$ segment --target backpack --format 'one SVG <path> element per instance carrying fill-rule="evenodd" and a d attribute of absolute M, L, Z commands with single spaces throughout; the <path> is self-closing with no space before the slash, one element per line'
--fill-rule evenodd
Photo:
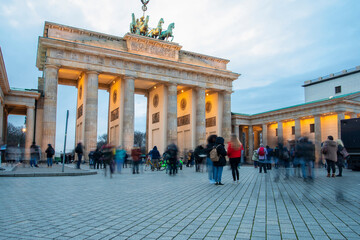
<path fill-rule="evenodd" d="M 259 156 L 265 156 L 265 151 L 264 147 L 260 147 L 259 150 L 259 154 L 258 152 Z"/>
<path fill-rule="evenodd" d="M 215 145 L 212 150 L 210 152 L 210 158 L 212 162 L 218 162 L 220 158 L 220 157 L 218 156 L 217 149 L 218 146 L 215 147 Z"/>
<path fill-rule="evenodd" d="M 51 148 L 50 150 L 50 154 L 53 155 L 55 154 L 55 152 L 54 148 Z"/>
<path fill-rule="evenodd" d="M 288 151 L 284 151 L 283 154 L 283 159 L 285 160 L 289 160 L 290 156 L 289 157 L 289 152 Z"/>

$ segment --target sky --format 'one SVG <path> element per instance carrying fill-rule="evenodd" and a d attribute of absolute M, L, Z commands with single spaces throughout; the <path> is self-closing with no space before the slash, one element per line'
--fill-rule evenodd
<path fill-rule="evenodd" d="M 251 114 L 298 104 L 304 102 L 304 91 L 301 85 L 305 81 L 360 65 L 360 0 L 195 0 L 150 0 L 147 13 L 150 17 L 150 26 L 155 27 L 160 18 L 164 18 L 166 27 L 169 23 L 175 22 L 174 40 L 186 50 L 229 59 L 228 69 L 242 75 L 233 83 L 232 112 Z M 118 36 L 124 36 L 128 31 L 132 12 L 138 17 L 142 14 L 140 0 L 0 0 L 0 42 L 11 87 L 24 88 L 37 88 L 37 78 L 43 74 L 35 67 L 38 37 L 43 34 L 44 22 L 48 21 Z M 59 86 L 58 94 L 56 150 L 60 150 L 63 146 L 66 110 L 70 111 L 67 148 L 71 149 L 74 145 L 75 131 L 76 87 Z M 108 92 L 99 89 L 98 136 L 107 132 Z M 145 131 L 146 107 L 146 98 L 136 94 L 135 103 L 135 130 Z M 16 125 L 23 125 L 24 117 L 10 116 L 8 121 Z"/>

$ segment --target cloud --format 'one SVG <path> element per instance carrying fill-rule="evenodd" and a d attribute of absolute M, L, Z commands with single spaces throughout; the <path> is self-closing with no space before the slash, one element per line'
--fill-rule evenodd
<path fill-rule="evenodd" d="M 300 85 L 303 81 L 355 66 L 360 64 L 360 41 L 360 25 L 355 23 L 360 22 L 360 1 L 354 0 L 343 1 L 339 0 L 223 0 L 185 0 L 179 1 L 153 0 L 149 3 L 147 12 L 150 16 L 150 26 L 155 26 L 160 18 L 164 18 L 166 28 L 171 22 L 175 23 L 175 41 L 182 45 L 185 50 L 231 59 L 227 69 L 243 74 L 233 85 L 234 89 L 232 111 L 249 113 L 303 102 L 303 90 Z M 140 1 L 92 0 L 8 0 L 0 3 L 0 43 L 3 52 L 11 86 L 36 87 L 37 77 L 42 75 L 35 67 L 37 39 L 42 33 L 45 20 L 119 36 L 123 36 L 128 31 L 132 11 L 138 17 L 142 15 Z M 146 103 L 145 99 L 137 98 L 135 127 L 145 129 Z M 98 122 L 104 122 L 99 128 L 99 133 L 106 130 L 107 109 L 102 111 Z M 58 112 L 64 112 L 65 106 L 59 106 Z M 76 108 L 70 102 L 66 107 Z M 104 102 L 108 100 L 103 96 Z M 107 103 L 103 103 L 105 109 Z"/>

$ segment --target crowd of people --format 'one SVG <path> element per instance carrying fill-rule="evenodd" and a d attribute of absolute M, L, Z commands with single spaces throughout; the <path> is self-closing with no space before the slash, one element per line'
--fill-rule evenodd
<path fill-rule="evenodd" d="M 285 180 L 287 180 L 291 174 L 302 178 L 306 181 L 310 181 L 314 179 L 315 155 L 315 145 L 306 137 L 302 137 L 295 141 L 289 141 L 287 146 L 280 144 L 273 149 L 268 146 L 260 145 L 260 147 L 253 152 L 252 159 L 254 162 L 254 167 L 259 169 L 259 173 L 262 173 L 262 169 L 266 174 L 269 169 L 270 171 L 273 164 L 276 170 L 275 181 L 278 181 L 280 176 L 280 168 L 285 169 Z M 328 136 L 327 140 L 321 144 L 322 148 L 321 147 L 322 162 L 327 170 L 327 177 L 342 177 L 343 168 L 345 167 L 345 162 L 349 155 L 347 152 L 341 139 L 334 141 L 333 136 Z M 339 172 L 337 176 L 335 166 L 338 166 Z M 333 174 L 330 174 L 331 170 Z"/>
<path fill-rule="evenodd" d="M 195 165 L 195 172 L 203 172 L 205 164 L 208 175 L 209 183 L 217 185 L 224 185 L 222 181 L 223 168 L 227 165 L 228 158 L 234 184 L 239 182 L 239 170 L 244 151 L 243 145 L 235 134 L 231 134 L 231 138 L 226 147 L 224 138 L 216 135 L 210 135 L 207 139 L 207 144 L 197 146 L 194 150 L 185 151 L 184 157 L 180 159 L 178 147 L 174 144 L 170 144 L 162 155 L 155 145 L 148 154 L 135 145 L 131 150 L 130 156 L 121 146 L 115 147 L 110 144 L 106 144 L 89 153 L 90 164 L 95 169 L 105 169 L 105 176 L 108 168 L 112 177 L 113 172 L 121 173 L 122 169 L 128 166 L 129 158 L 131 158 L 132 166 L 132 174 L 140 174 L 140 164 L 147 162 L 151 165 L 151 171 L 157 171 L 166 169 L 166 173 L 174 176 L 182 167 L 183 161 L 186 161 L 186 166 L 191 167 Z M 282 170 L 284 169 L 285 181 L 292 175 L 297 177 L 301 177 L 306 181 L 312 181 L 314 178 L 315 156 L 315 145 L 306 137 L 302 137 L 295 141 L 288 141 L 287 147 L 280 143 L 273 149 L 262 144 L 253 152 L 252 157 L 255 168 L 259 168 L 259 173 L 267 173 L 274 165 L 275 171 L 275 181 L 279 181 Z M 322 159 L 327 171 L 327 177 L 341 177 L 346 160 L 349 156 L 341 139 L 334 140 L 332 136 L 328 136 L 327 140 L 321 144 L 321 153 Z M 41 154 L 40 148 L 34 142 L 30 148 L 30 167 L 37 167 Z M 84 151 L 82 143 L 78 143 L 75 149 L 77 156 L 76 166 L 79 170 L 82 162 Z M 53 158 L 56 150 L 49 144 L 45 152 L 47 159 L 47 167 L 51 168 L 53 164 Z M 336 165 L 338 168 L 338 173 L 336 176 Z"/>

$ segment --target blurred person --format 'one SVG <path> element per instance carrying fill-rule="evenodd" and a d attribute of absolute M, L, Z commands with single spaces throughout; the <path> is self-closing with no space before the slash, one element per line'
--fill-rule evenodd
<path fill-rule="evenodd" d="M 324 143 L 321 149 L 322 154 L 323 154 L 326 161 L 327 167 L 327 173 L 328 171 L 327 177 L 330 177 L 330 170 L 332 170 L 332 177 L 335 177 L 335 171 L 336 173 L 335 164 L 337 161 L 337 152 L 338 148 L 337 143 L 333 140 L 333 136 L 328 136 L 327 140 Z"/>
<path fill-rule="evenodd" d="M 262 169 L 264 169 L 264 173 L 267 173 L 266 166 L 265 162 L 266 160 L 267 151 L 263 144 L 260 144 L 260 146 L 258 150 L 257 149 L 259 168 L 259 173 L 262 173 Z"/>
<path fill-rule="evenodd" d="M 204 145 L 200 145 L 196 147 L 194 152 L 195 168 L 196 172 L 202 172 L 202 165 L 203 161 L 206 157 L 206 152 L 204 147 L 202 146 Z"/>
<path fill-rule="evenodd" d="M 253 152 L 252 159 L 253 163 L 254 161 L 254 168 L 257 168 L 258 166 L 259 156 L 257 150 L 254 150 Z"/>
<path fill-rule="evenodd" d="M 128 161 L 129 156 L 126 152 L 126 154 L 124 159 L 123 168 L 127 168 L 128 167 L 128 163 L 129 159 Z"/>
<path fill-rule="evenodd" d="M 343 168 L 345 163 L 345 161 L 349 156 L 349 155 L 341 139 L 337 139 L 337 148 L 338 146 L 337 155 L 337 160 L 336 165 L 338 166 L 339 172 L 338 177 L 342 177 Z"/>
<path fill-rule="evenodd" d="M 267 161 L 266 166 L 268 170 L 271 170 L 272 167 L 273 155 L 274 152 L 272 148 L 270 148 L 267 144 L 266 149 L 267 153 L 266 157 Z"/>
<path fill-rule="evenodd" d="M 109 144 L 104 144 L 101 149 L 102 154 L 102 158 L 104 169 L 104 173 L 106 177 L 107 175 L 107 165 L 109 166 L 110 174 L 111 179 L 114 171 L 114 153 L 113 146 Z"/>
<path fill-rule="evenodd" d="M 208 177 L 211 184 L 215 184 L 213 167 L 213 163 L 210 158 L 210 153 L 213 148 L 214 148 L 217 135 L 210 135 L 207 140 L 206 153 L 207 155 L 206 162 L 208 174 Z"/>
<path fill-rule="evenodd" d="M 120 145 L 116 150 L 115 156 L 115 160 L 117 168 L 117 173 L 121 173 L 121 168 L 123 164 L 125 159 L 126 152 Z"/>
<path fill-rule="evenodd" d="M 176 174 L 178 157 L 178 150 L 177 146 L 173 143 L 167 147 L 166 153 L 167 157 L 166 157 L 169 164 L 169 175 L 174 175 Z"/>
<path fill-rule="evenodd" d="M 194 152 L 191 150 L 189 150 L 187 154 L 187 162 L 186 167 L 191 167 L 193 166 L 194 156 Z"/>
<path fill-rule="evenodd" d="M 133 149 L 131 151 L 131 155 L 133 162 L 133 174 L 139 174 L 139 166 L 141 159 L 141 152 L 140 148 L 135 145 Z"/>
<path fill-rule="evenodd" d="M 225 139 L 221 137 L 217 137 L 215 142 L 215 146 L 219 160 L 215 162 L 213 162 L 213 167 L 214 175 L 215 185 L 225 185 L 221 182 L 222 176 L 223 168 L 226 164 L 226 160 L 227 152 L 225 149 L 224 140 Z"/>
<path fill-rule="evenodd" d="M 48 147 L 45 152 L 47 156 L 47 167 L 51 167 L 50 168 L 52 167 L 53 159 L 54 154 L 55 156 L 55 151 L 51 144 L 48 144 Z"/>
<path fill-rule="evenodd" d="M 78 156 L 77 169 L 80 169 L 80 165 L 82 160 L 83 152 L 83 147 L 81 142 L 80 141 L 77 145 L 76 149 L 75 147 L 75 152 Z"/>
<path fill-rule="evenodd" d="M 305 181 L 309 179 L 309 180 L 313 180 L 314 176 L 314 170 L 313 172 L 315 157 L 315 145 L 310 141 L 309 141 L 307 137 L 304 137 L 303 140 L 303 148 L 302 148 L 304 152 L 303 157 L 304 162 L 302 164 L 302 170 L 303 178 Z"/>
<path fill-rule="evenodd" d="M 153 171 L 154 171 L 156 167 L 157 171 L 161 169 L 160 168 L 159 161 L 161 157 L 160 153 L 157 148 L 157 146 L 154 146 L 152 150 L 149 152 L 149 156 L 150 154 L 152 164 L 151 169 Z"/>
<path fill-rule="evenodd" d="M 34 141 L 30 147 L 30 167 L 38 167 L 37 163 L 40 159 L 41 158 L 41 154 L 40 147 L 35 144 L 35 142 Z"/>
<path fill-rule="evenodd" d="M 99 151 L 99 147 L 97 147 L 93 155 L 94 163 L 94 170 L 95 168 L 99 169 L 99 166 L 100 164 L 102 169 L 101 156 L 102 154 L 100 150 Z"/>
<path fill-rule="evenodd" d="M 230 142 L 228 143 L 227 154 L 229 158 L 231 168 L 232 172 L 233 181 L 239 183 L 239 172 L 238 167 L 240 163 L 241 159 L 241 154 L 243 149 L 244 149 L 242 144 L 239 140 L 236 134 L 233 134 L 232 133 Z"/>
<path fill-rule="evenodd" d="M 303 138 L 301 136 L 296 142 L 294 148 L 294 159 L 293 163 L 294 171 L 294 176 L 300 178 L 301 178 L 300 170 L 301 166 L 301 162 L 303 157 L 303 150 L 301 149 L 302 145 Z"/>

